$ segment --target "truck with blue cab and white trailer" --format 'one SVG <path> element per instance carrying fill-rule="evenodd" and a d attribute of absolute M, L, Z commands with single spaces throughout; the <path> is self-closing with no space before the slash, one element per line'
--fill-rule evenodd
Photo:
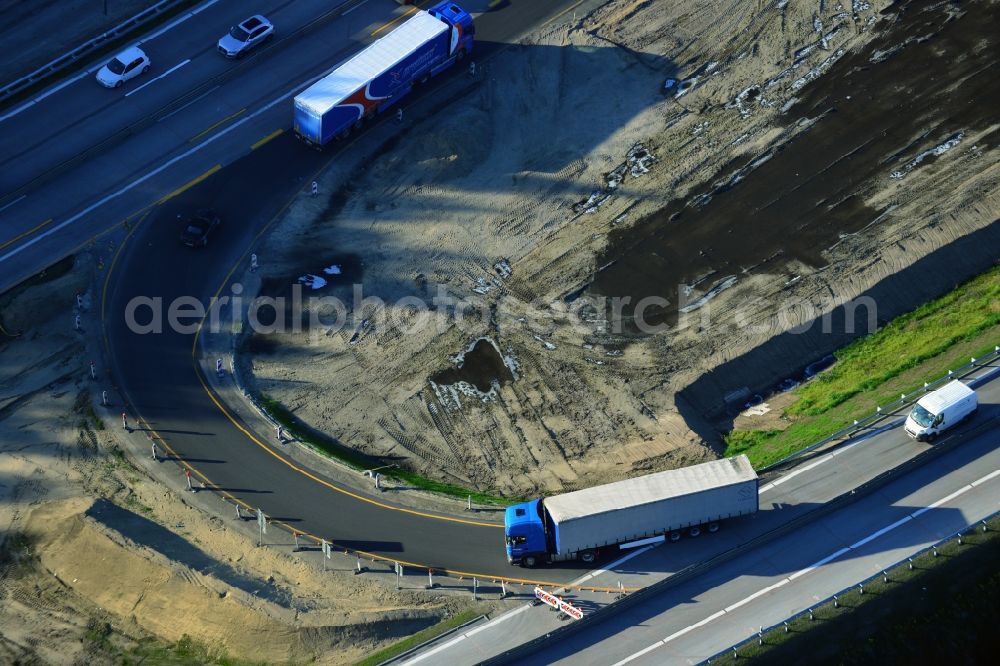
<path fill-rule="evenodd" d="M 426 10 L 418 10 L 390 32 L 347 59 L 328 74 L 295 97 L 293 127 L 295 134 L 314 147 L 321 147 L 336 139 L 342 139 L 363 126 L 365 122 L 396 104 L 418 84 L 443 71 L 467 56 L 473 48 L 475 29 L 472 17 L 458 5 L 446 0 Z"/>
<path fill-rule="evenodd" d="M 747 456 L 742 455 L 674 470 L 670 470 L 514 505 L 505 510 L 505 538 L 508 563 L 529 567 L 549 562 L 578 559 L 587 563 L 593 562 L 602 551 L 628 549 L 667 540 L 678 540 L 685 529 L 693 537 L 705 530 L 716 532 L 719 520 L 752 514 L 758 510 L 758 478 Z"/>

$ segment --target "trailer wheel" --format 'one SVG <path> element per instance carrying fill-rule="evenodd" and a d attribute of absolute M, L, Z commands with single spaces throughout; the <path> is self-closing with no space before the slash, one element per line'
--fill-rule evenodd
<path fill-rule="evenodd" d="M 710 533 L 714 533 L 718 531 L 720 527 L 718 522 L 710 522 L 707 527 L 707 528 Z"/>
<path fill-rule="evenodd" d="M 579 559 L 583 562 L 588 564 L 593 563 L 596 559 L 596 552 L 591 549 L 590 549 L 579 552 Z"/>
<path fill-rule="evenodd" d="M 697 537 L 701 534 L 701 530 L 699 526 L 694 526 L 689 529 L 689 536 L 693 537 Z"/>
<path fill-rule="evenodd" d="M 526 568 L 534 568 L 537 564 L 537 560 L 535 556 L 526 556 L 522 558 L 522 566 Z"/>
<path fill-rule="evenodd" d="M 680 532 L 678 531 L 674 531 L 669 533 L 669 540 L 672 542 L 676 542 L 680 540 L 682 536 Z"/>

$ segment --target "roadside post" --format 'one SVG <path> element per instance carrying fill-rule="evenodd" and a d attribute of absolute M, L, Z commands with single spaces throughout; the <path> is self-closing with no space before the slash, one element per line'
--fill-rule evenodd
<path fill-rule="evenodd" d="M 266 517 L 262 510 L 258 508 L 257 511 L 257 520 L 259 528 L 259 532 L 258 547 L 262 546 L 263 540 L 263 535 L 266 534 L 266 524 L 267 522 Z"/>
<path fill-rule="evenodd" d="M 321 547 L 323 558 L 323 570 L 326 571 L 327 569 L 327 560 L 331 559 L 331 547 L 329 543 L 324 538 L 321 542 Z"/>

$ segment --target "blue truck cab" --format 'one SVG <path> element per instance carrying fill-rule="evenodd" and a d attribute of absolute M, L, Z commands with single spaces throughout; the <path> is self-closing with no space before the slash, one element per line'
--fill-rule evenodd
<path fill-rule="evenodd" d="M 450 0 L 446 0 L 426 10 L 428 13 L 451 26 L 449 55 L 460 59 L 472 52 L 475 30 L 473 18 L 469 13 Z"/>
<path fill-rule="evenodd" d="M 542 500 L 538 499 L 529 502 L 513 505 L 505 510 L 505 539 L 508 563 L 531 567 L 548 560 L 548 542 Z"/>

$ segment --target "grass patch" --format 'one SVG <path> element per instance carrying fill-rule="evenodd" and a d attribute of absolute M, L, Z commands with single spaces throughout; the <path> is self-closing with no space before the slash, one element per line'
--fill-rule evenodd
<path fill-rule="evenodd" d="M 281 425 L 288 435 L 319 452 L 356 470 L 372 469 L 386 465 L 386 461 L 363 454 L 343 446 L 325 434 L 317 432 L 302 422 L 281 403 L 262 393 L 260 400 L 262 407 Z M 391 468 L 379 471 L 382 475 L 419 489 L 465 500 L 470 496 L 475 503 L 481 504 L 505 506 L 521 500 L 493 495 L 428 478 L 411 471 L 398 468 Z"/>
<path fill-rule="evenodd" d="M 218 650 L 213 650 L 203 643 L 186 635 L 177 641 L 169 644 L 155 639 L 145 640 L 120 653 L 120 663 L 132 666 L 187 666 L 203 665 L 222 666 L 253 666 L 264 663 L 233 658 Z"/>
<path fill-rule="evenodd" d="M 735 430 L 725 436 L 726 456 L 745 452 L 757 468 L 765 466 L 818 441 L 875 411 L 876 407 L 886 405 L 921 388 L 924 384 L 991 351 L 1000 340 L 1000 265 L 961 285 L 951 292 L 895 319 L 876 333 L 858 340 L 835 353 L 837 361 L 831 368 L 792 391 L 797 399 L 783 413 L 793 421 L 785 430 Z"/>
<path fill-rule="evenodd" d="M 439 623 L 418 632 L 409 637 L 391 645 L 370 655 L 364 659 L 356 663 L 355 666 L 374 666 L 398 655 L 449 630 L 468 622 L 482 614 L 473 610 L 468 610 L 457 614 Z"/>
<path fill-rule="evenodd" d="M 939 548 L 939 558 L 928 552 L 913 559 L 913 571 L 905 565 L 890 570 L 888 584 L 880 577 L 865 585 L 865 594 L 860 594 L 857 588 L 839 597 L 839 609 L 829 602 L 814 609 L 814 621 L 807 615 L 790 622 L 788 634 L 783 628 L 765 633 L 763 647 L 755 640 L 739 649 L 739 664 L 751 659 L 756 663 L 792 664 L 797 663 L 821 664 L 992 663 L 995 659 L 995 629 L 1000 619 L 1000 573 L 995 566 L 1000 557 L 1000 520 L 992 519 L 989 532 L 969 531 L 960 547 L 954 539 Z M 731 651 L 713 660 L 713 664 L 734 663 Z"/>

